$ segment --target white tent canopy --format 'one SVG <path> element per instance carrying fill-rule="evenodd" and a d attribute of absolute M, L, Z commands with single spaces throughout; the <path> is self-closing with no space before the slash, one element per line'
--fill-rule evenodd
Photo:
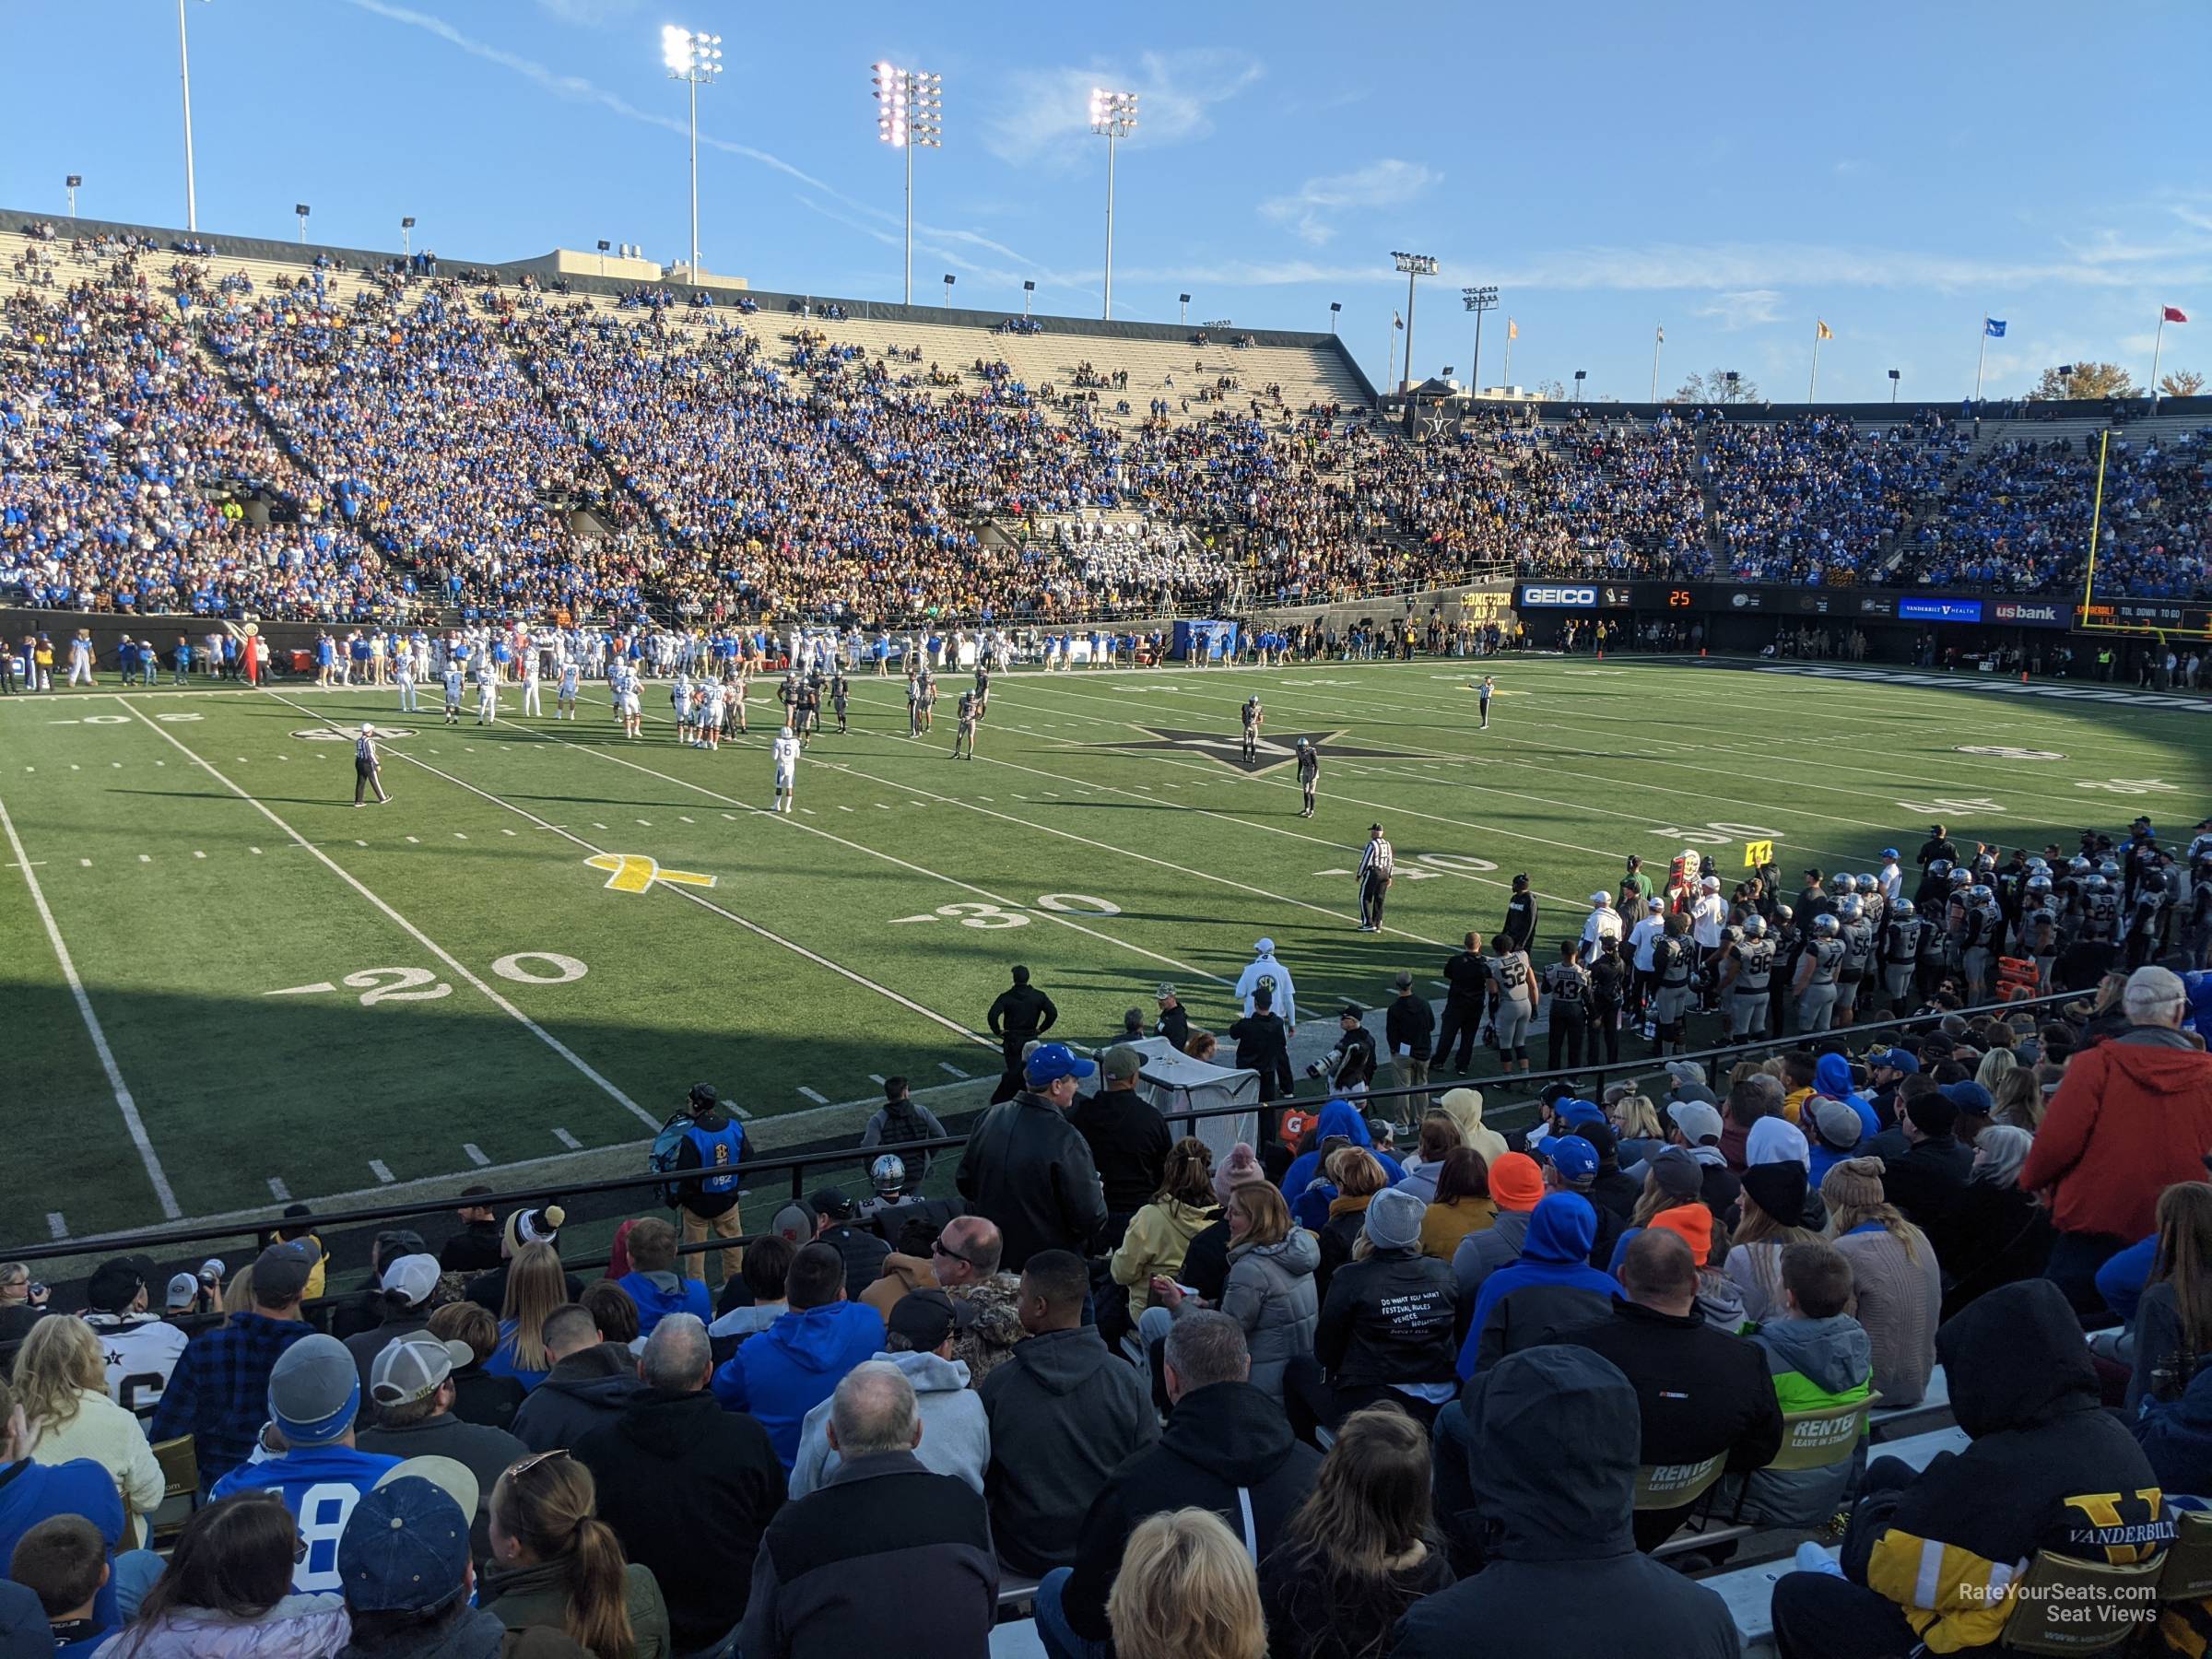
<path fill-rule="evenodd" d="M 1218 1163 L 1239 1140 L 1256 1145 L 1260 1078 L 1252 1069 L 1225 1067 L 1191 1058 L 1176 1050 L 1166 1039 L 1155 1037 L 1128 1044 L 1143 1058 L 1140 1078 L 1147 1099 L 1171 1123 L 1180 1137 L 1183 1128 L 1173 1121 L 1179 1113 L 1233 1106 L 1248 1108 L 1232 1114 L 1198 1120 L 1195 1133 L 1213 1151 Z"/>

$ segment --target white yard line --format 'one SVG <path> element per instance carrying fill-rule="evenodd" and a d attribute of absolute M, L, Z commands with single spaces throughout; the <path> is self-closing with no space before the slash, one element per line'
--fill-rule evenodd
<path fill-rule="evenodd" d="M 166 1218 L 178 1219 L 182 1213 L 154 1148 L 133 1095 L 124 1080 L 112 1051 L 28 857 L 28 853 L 4 803 L 0 803 L 0 822 L 22 874 L 51 945 L 102 1066 L 127 1130 Z"/>
<path fill-rule="evenodd" d="M 122 699 L 118 699 L 130 712 L 243 801 L 252 806 L 296 844 L 306 851 L 442 963 L 642 1123 L 657 1129 L 661 1122 L 614 1084 L 351 874 L 310 841 L 264 803 L 253 796 L 175 736 L 167 727 L 151 720 Z"/>

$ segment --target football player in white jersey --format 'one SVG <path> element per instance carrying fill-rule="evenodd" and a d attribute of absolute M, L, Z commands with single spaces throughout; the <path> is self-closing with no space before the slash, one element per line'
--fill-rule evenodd
<path fill-rule="evenodd" d="M 479 701 L 477 714 L 477 724 L 496 724 L 498 712 L 499 670 L 489 653 L 486 652 L 479 656 L 477 678 Z"/>
<path fill-rule="evenodd" d="M 573 657 L 564 657 L 560 666 L 557 693 L 557 719 L 573 721 L 581 675 L 578 664 Z"/>
<path fill-rule="evenodd" d="M 635 670 L 625 664 L 617 668 L 612 683 L 617 714 L 626 735 L 633 739 L 641 736 L 639 680 Z"/>
<path fill-rule="evenodd" d="M 692 719 L 693 690 L 688 673 L 678 672 L 672 685 L 670 694 L 677 738 L 681 744 L 693 745 L 695 738 Z"/>
<path fill-rule="evenodd" d="M 416 669 L 412 653 L 404 646 L 393 654 L 392 668 L 398 693 L 400 712 L 418 712 L 416 691 Z"/>
<path fill-rule="evenodd" d="M 521 643 L 518 665 L 522 686 L 522 711 L 524 714 L 542 717 L 540 696 L 541 646 L 536 640 L 525 640 Z"/>
<path fill-rule="evenodd" d="M 463 703 L 465 675 L 461 659 L 449 655 L 442 671 L 444 700 L 444 723 L 450 724 L 458 724 Z"/>
<path fill-rule="evenodd" d="M 773 743 L 775 803 L 772 810 L 789 814 L 794 810 L 794 797 L 795 791 L 795 772 L 802 747 L 792 727 L 786 724 Z"/>
<path fill-rule="evenodd" d="M 724 688 L 720 682 L 712 678 L 701 679 L 695 693 L 693 705 L 696 721 L 694 747 L 718 751 L 723 714 Z"/>

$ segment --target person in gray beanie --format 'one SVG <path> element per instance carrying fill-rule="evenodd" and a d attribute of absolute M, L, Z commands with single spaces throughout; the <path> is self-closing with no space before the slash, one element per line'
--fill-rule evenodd
<path fill-rule="evenodd" d="M 1417 1194 L 1394 1186 L 1373 1195 L 1365 1213 L 1363 1232 L 1351 1259 L 1334 1274 L 1317 1328 L 1314 1361 L 1294 1363 L 1286 1374 L 1286 1406 L 1295 1430 L 1311 1441 L 1317 1427 L 1334 1428 L 1351 1411 L 1389 1400 L 1426 1425 L 1455 1392 L 1456 1330 L 1460 1294 L 1450 1265 L 1422 1254 L 1419 1233 L 1427 1207 Z"/>

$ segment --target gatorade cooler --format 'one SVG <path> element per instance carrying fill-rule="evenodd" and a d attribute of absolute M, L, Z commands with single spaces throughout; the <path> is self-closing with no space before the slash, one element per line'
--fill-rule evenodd
<path fill-rule="evenodd" d="M 2038 994 L 2040 986 L 2038 971 L 2032 959 L 2006 957 L 1999 959 L 1995 1000 L 2005 1002 L 2031 998 Z"/>

